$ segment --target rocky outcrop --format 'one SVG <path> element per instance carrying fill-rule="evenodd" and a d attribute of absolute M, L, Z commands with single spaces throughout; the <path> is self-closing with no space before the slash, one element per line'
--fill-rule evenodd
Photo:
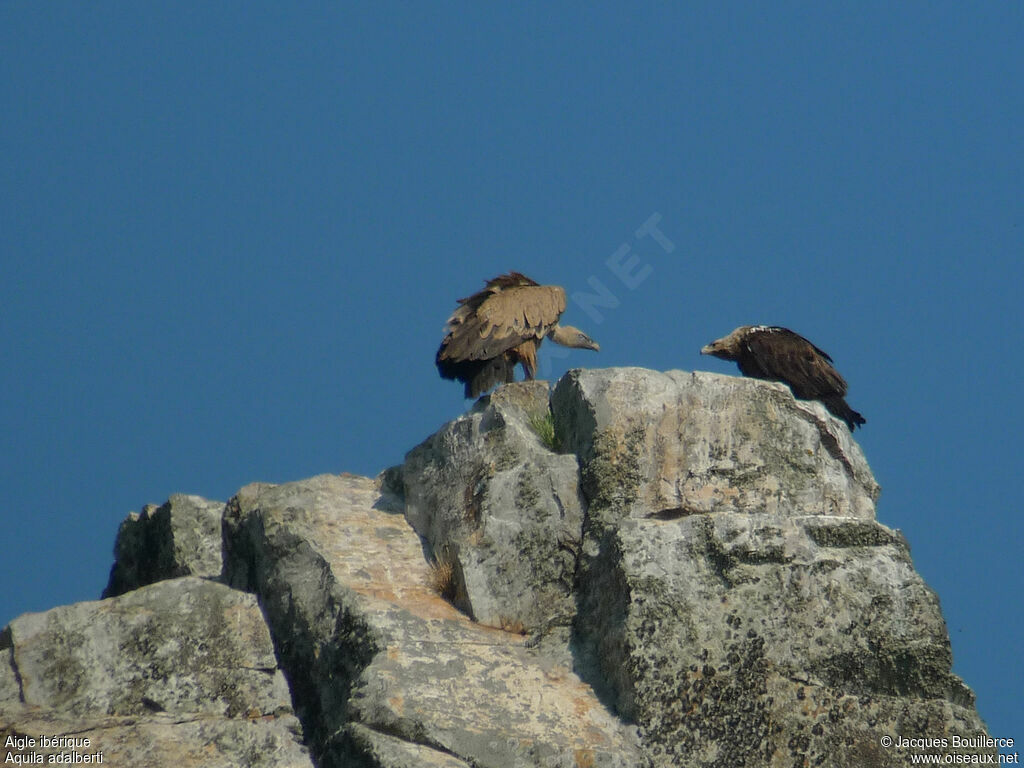
<path fill-rule="evenodd" d="M 480 625 L 450 606 L 431 587 L 433 576 L 420 541 L 403 516 L 401 502 L 386 485 L 355 476 L 324 476 L 279 486 L 246 486 L 231 502 L 226 516 L 227 578 L 234 586 L 259 592 L 313 752 L 323 765 L 394 765 L 370 756 L 400 752 L 421 765 L 474 765 L 515 766 L 636 765 L 640 757 L 631 735 L 572 671 L 567 658 L 552 658 L 525 646 L 522 635 Z"/>
<path fill-rule="evenodd" d="M 220 529 L 224 503 L 205 499 L 196 495 L 175 494 L 162 506 L 146 505 L 140 513 L 133 513 L 121 523 L 115 542 L 115 560 L 103 597 L 114 597 L 160 580 L 190 575 L 208 578 L 218 578 L 222 569 Z"/>
<path fill-rule="evenodd" d="M 559 455 L 544 445 L 537 431 L 546 420 L 550 423 L 547 383 L 532 381 L 502 388 L 489 397 L 481 399 L 471 411 L 447 425 L 407 455 L 401 473 L 407 519 L 426 542 L 432 561 L 453 569 L 452 602 L 481 624 L 531 632 L 558 622 L 567 623 L 575 609 L 572 589 L 583 518 L 583 501 L 579 487 L 579 468 L 574 455 Z"/>
<path fill-rule="evenodd" d="M 558 431 L 582 462 L 582 486 L 588 503 L 577 589 L 579 605 L 575 626 L 581 664 L 623 717 L 639 725 L 642 740 L 655 765 L 761 766 L 772 765 L 888 766 L 905 764 L 906 757 L 879 745 L 881 734 L 976 735 L 982 728 L 969 690 L 951 672 L 951 650 L 937 598 L 914 571 L 904 537 L 873 520 L 878 488 L 850 432 L 819 404 L 795 400 L 782 385 L 710 374 L 619 369 L 572 372 L 560 381 L 551 399 Z"/>
<path fill-rule="evenodd" d="M 784 384 L 699 372 L 670 371 L 665 374 L 636 367 L 572 372 L 561 380 L 552 397 L 552 408 L 565 449 L 579 456 L 589 499 L 600 507 L 612 506 L 632 516 L 680 516 L 699 513 L 783 514 L 798 509 L 802 515 L 829 515 L 873 520 L 879 489 L 862 454 L 849 431 L 817 402 L 796 400 Z"/>
<path fill-rule="evenodd" d="M 376 478 L 326 475 L 284 485 L 248 485 L 225 505 L 180 495 L 123 523 L 106 600 L 20 617 L 0 636 L 0 725 L 15 736 L 92 733 L 103 749 L 135 764 L 403 766 L 894 766 L 907 764 L 907 753 L 881 745 L 881 737 L 933 738 L 984 733 L 969 689 L 951 673 L 950 645 L 936 597 L 915 573 L 904 538 L 873 519 L 878 488 L 850 432 L 816 403 L 797 401 L 782 385 L 703 373 L 615 369 L 569 372 L 550 395 L 542 381 L 506 385 L 409 452 L 404 463 Z"/>
<path fill-rule="evenodd" d="M 56 608 L 44 613 L 26 614 L 13 621 L 0 636 L 0 745 L 17 741 L 19 748 L 2 747 L 6 763 L 40 761 L 75 763 L 87 759 L 114 765 L 161 766 L 204 765 L 311 766 L 299 722 L 293 714 L 287 685 L 278 667 L 270 636 L 254 596 L 197 578 L 183 578 L 146 587 L 117 598 Z"/>

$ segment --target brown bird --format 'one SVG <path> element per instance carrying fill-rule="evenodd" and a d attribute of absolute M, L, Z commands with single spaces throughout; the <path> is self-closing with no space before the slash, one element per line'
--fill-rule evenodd
<path fill-rule="evenodd" d="M 534 379 L 537 367 L 537 350 L 546 336 L 559 345 L 598 351 L 600 346 L 577 328 L 558 325 L 558 319 L 567 306 L 566 293 L 561 286 L 541 285 L 516 271 L 489 280 L 484 289 L 468 297 L 457 300 L 459 305 L 447 322 L 446 334 L 436 354 L 436 364 L 442 378 L 459 380 L 465 383 L 465 397 L 475 397 L 497 384 L 513 382 L 515 364 L 521 364 L 527 379 Z"/>
<path fill-rule="evenodd" d="M 703 347 L 701 353 L 737 362 L 740 372 L 749 377 L 786 383 L 797 398 L 821 401 L 831 413 L 844 421 L 851 431 L 866 422 L 863 416 L 851 408 L 846 402 L 847 383 L 834 367 L 830 356 L 805 338 L 787 328 L 768 326 L 741 326 L 726 336 Z"/>

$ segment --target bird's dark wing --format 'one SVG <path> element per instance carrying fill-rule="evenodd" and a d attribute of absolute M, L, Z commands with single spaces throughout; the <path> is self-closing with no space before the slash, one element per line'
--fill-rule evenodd
<path fill-rule="evenodd" d="M 844 397 L 848 386 L 844 379 L 834 368 L 828 355 L 803 337 L 787 329 L 774 328 L 752 333 L 745 341 L 746 352 L 762 373 L 757 377 L 783 381 L 789 385 L 797 397 L 808 399 L 818 399 L 835 396 Z M 751 376 L 759 374 L 744 372 Z"/>

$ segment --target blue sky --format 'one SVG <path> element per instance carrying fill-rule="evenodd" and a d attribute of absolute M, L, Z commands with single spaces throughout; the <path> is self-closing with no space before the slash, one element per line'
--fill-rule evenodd
<path fill-rule="evenodd" d="M 432 359 L 454 301 L 509 268 L 587 294 L 598 284 L 612 297 L 593 315 L 573 301 L 563 318 L 599 340 L 602 353 L 542 351 L 542 373 L 555 379 L 571 367 L 631 365 L 735 372 L 733 365 L 699 356 L 700 346 L 746 322 L 787 325 L 828 351 L 850 383 L 849 403 L 869 419 L 857 436 L 883 489 L 877 516 L 907 535 L 917 568 L 942 600 L 958 673 L 971 685 L 993 736 L 1021 739 L 1022 629 L 1021 409 L 1024 222 L 1024 5 L 1004 3 L 811 4 L 587 6 L 374 3 L 358 11 L 339 3 L 6 3 L 0 4 L 0 451 L 0 625 L 20 613 L 98 597 L 106 580 L 117 523 L 129 512 L 180 491 L 223 500 L 250 481 L 285 482 L 323 472 L 377 473 L 468 406 L 458 385 L 438 378 Z M 636 234 L 654 216 L 662 239 Z M 643 280 L 623 283 L 614 264 Z"/>

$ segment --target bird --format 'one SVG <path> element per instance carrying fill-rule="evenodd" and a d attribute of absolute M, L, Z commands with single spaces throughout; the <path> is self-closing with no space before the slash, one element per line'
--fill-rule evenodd
<path fill-rule="evenodd" d="M 736 362 L 742 374 L 749 377 L 786 383 L 797 398 L 821 401 L 828 411 L 846 423 L 851 432 L 859 425 L 866 423 L 866 419 L 846 403 L 847 383 L 832 365 L 832 357 L 802 336 L 784 327 L 758 325 L 738 327 L 729 334 L 703 347 L 700 353 Z"/>
<path fill-rule="evenodd" d="M 521 364 L 527 379 L 534 379 L 537 367 L 537 350 L 545 337 L 562 346 L 599 351 L 601 347 L 580 329 L 557 323 L 567 304 L 565 289 L 559 286 L 540 284 L 518 272 L 512 271 L 487 281 L 484 289 L 458 301 L 458 306 L 447 321 L 444 337 L 437 352 L 435 361 L 441 377 L 465 382 L 465 397 L 474 398 L 497 384 L 513 382 L 516 363 Z"/>

